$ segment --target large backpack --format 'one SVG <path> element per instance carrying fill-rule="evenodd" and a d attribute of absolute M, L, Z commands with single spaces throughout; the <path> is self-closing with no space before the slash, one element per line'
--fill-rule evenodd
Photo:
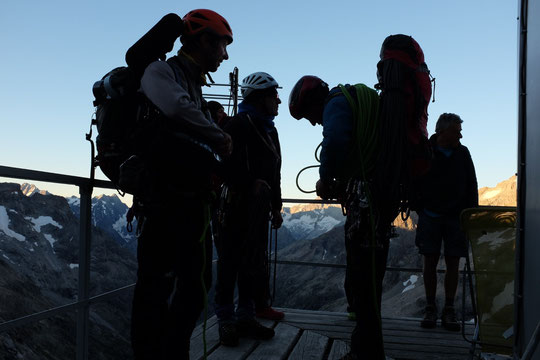
<path fill-rule="evenodd" d="M 381 52 L 381 59 L 377 65 L 379 83 L 375 87 L 381 90 L 379 125 L 380 152 L 375 173 L 377 195 L 380 201 L 391 204 L 399 203 L 402 212 L 415 207 L 415 188 L 416 180 L 428 171 L 431 162 L 432 152 L 428 139 L 427 128 L 428 113 L 427 108 L 432 94 L 430 73 L 424 59 L 424 54 L 418 43 L 410 36 L 400 34 L 388 36 L 383 42 Z"/>
<path fill-rule="evenodd" d="M 144 96 L 137 91 L 140 86 L 140 80 L 145 69 L 151 62 L 158 60 L 165 60 L 166 54 L 172 50 L 175 40 L 181 35 L 183 28 L 182 19 L 177 15 L 172 13 L 165 16 L 126 52 L 126 66 L 118 67 L 109 72 L 92 86 L 95 99 L 93 103 L 96 108 L 96 117 L 92 121 L 92 125 L 96 125 L 98 133 L 96 140 L 97 155 L 93 159 L 92 167 L 99 166 L 101 170 L 115 185 L 119 190 L 133 194 L 137 192 L 137 188 L 131 183 L 122 183 L 120 176 L 120 169 L 123 164 L 137 169 L 137 161 L 136 157 L 141 155 L 150 144 L 148 138 L 154 125 L 146 121 L 154 116 L 150 113 L 156 110 Z M 129 158 L 131 163 L 125 163 Z M 87 138 L 92 137 L 90 132 Z"/>

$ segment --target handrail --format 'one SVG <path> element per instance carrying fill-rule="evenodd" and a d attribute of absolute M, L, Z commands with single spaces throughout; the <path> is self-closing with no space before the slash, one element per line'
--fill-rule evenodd
<path fill-rule="evenodd" d="M 0 323 L 0 332 L 8 331 L 16 327 L 46 319 L 63 313 L 72 310 L 77 310 L 83 306 L 89 305 L 110 299 L 115 298 L 118 294 L 131 289 L 136 285 L 134 283 L 126 286 L 119 288 L 91 297 L 87 300 L 83 301 L 78 301 L 56 307 L 36 313 Z"/>
<path fill-rule="evenodd" d="M 112 182 L 96 179 L 92 180 L 88 178 L 40 171 L 4 166 L 0 166 L 0 177 L 14 178 L 46 182 L 71 185 L 80 186 L 87 186 L 91 185 L 95 187 L 112 189 L 116 189 Z"/>
<path fill-rule="evenodd" d="M 0 333 L 22 325 L 39 321 L 65 312 L 74 310 L 78 310 L 77 323 L 77 360 L 86 360 L 88 356 L 88 334 L 89 306 L 96 303 L 115 297 L 124 292 L 133 288 L 135 283 L 91 297 L 88 296 L 90 240 L 89 226 L 91 222 L 91 211 L 84 211 L 83 206 L 89 207 L 91 203 L 91 193 L 93 187 L 112 189 L 116 189 L 112 182 L 107 181 L 40 171 L 4 166 L 0 166 L 0 177 L 22 179 L 79 186 L 81 196 L 81 209 L 80 218 L 81 228 L 79 270 L 79 297 L 78 301 L 0 323 Z M 346 268 L 345 264 L 324 263 L 284 260 L 277 260 L 277 264 L 340 268 Z M 283 203 L 310 204 L 339 204 L 339 202 L 316 199 L 301 199 L 285 198 Z M 422 272 L 422 268 L 409 268 L 387 267 L 387 271 L 414 272 Z M 441 273 L 445 270 L 436 270 Z M 86 266 L 81 266 L 85 262 Z"/>

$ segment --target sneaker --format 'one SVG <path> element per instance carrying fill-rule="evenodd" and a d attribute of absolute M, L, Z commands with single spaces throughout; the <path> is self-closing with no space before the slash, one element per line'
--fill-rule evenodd
<path fill-rule="evenodd" d="M 443 310 L 441 317 L 441 323 L 443 327 L 447 330 L 452 331 L 460 331 L 461 327 L 458 321 L 457 321 L 455 312 L 454 307 L 449 306 L 445 306 Z"/>
<path fill-rule="evenodd" d="M 347 318 L 349 319 L 347 320 L 356 321 L 356 312 L 348 312 Z"/>
<path fill-rule="evenodd" d="M 436 326 L 438 317 L 437 313 L 437 309 L 436 306 L 432 305 L 426 305 L 424 318 L 421 322 L 421 324 L 420 324 L 422 328 L 433 328 Z"/>
<path fill-rule="evenodd" d="M 248 337 L 253 338 L 259 340 L 265 340 L 270 339 L 274 337 L 275 333 L 273 328 L 266 327 L 254 319 L 250 319 L 248 320 L 239 320 L 237 323 L 237 329 L 239 337 Z"/>
<path fill-rule="evenodd" d="M 237 328 L 235 324 L 231 322 L 224 323 L 219 323 L 219 333 L 220 343 L 225 346 L 229 346 L 233 347 L 239 345 L 239 336 L 237 330 Z"/>
<path fill-rule="evenodd" d="M 266 307 L 266 308 L 259 310 L 256 311 L 256 317 L 265 319 L 274 320 L 282 320 L 285 316 L 284 312 L 278 311 L 274 309 L 271 307 Z"/>

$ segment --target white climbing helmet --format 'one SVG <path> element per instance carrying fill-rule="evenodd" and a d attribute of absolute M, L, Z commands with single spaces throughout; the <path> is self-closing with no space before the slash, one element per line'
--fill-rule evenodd
<path fill-rule="evenodd" d="M 241 86 L 241 92 L 244 99 L 255 90 L 261 90 L 273 87 L 278 87 L 278 83 L 276 81 L 272 76 L 267 73 L 263 72 L 256 72 L 249 75 L 243 79 Z"/>

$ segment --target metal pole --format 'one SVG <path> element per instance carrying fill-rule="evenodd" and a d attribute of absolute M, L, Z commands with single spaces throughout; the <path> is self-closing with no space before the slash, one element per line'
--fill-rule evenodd
<path fill-rule="evenodd" d="M 514 357 L 518 358 L 523 352 L 525 345 L 523 337 L 525 316 L 523 302 L 524 256 L 525 247 L 524 246 L 526 238 L 525 229 L 527 221 L 526 206 L 526 194 L 527 186 L 526 182 L 527 170 L 527 98 L 526 94 L 527 88 L 527 39 L 528 7 L 528 0 L 521 0 L 519 3 L 519 53 L 518 86 L 519 92 L 518 115 L 518 169 L 517 192 L 517 220 L 515 254 L 514 315 Z"/>
<path fill-rule="evenodd" d="M 236 66 L 233 71 L 232 87 L 233 101 L 233 115 L 237 115 L 238 99 L 238 69 Z"/>
<path fill-rule="evenodd" d="M 79 276 L 78 287 L 78 301 L 82 303 L 77 311 L 77 326 L 76 357 L 77 360 L 88 360 L 89 338 L 89 292 L 90 270 L 91 232 L 91 205 L 92 185 L 88 184 L 79 186 L 80 196 L 80 227 L 79 250 L 79 268 L 78 272 Z"/>

